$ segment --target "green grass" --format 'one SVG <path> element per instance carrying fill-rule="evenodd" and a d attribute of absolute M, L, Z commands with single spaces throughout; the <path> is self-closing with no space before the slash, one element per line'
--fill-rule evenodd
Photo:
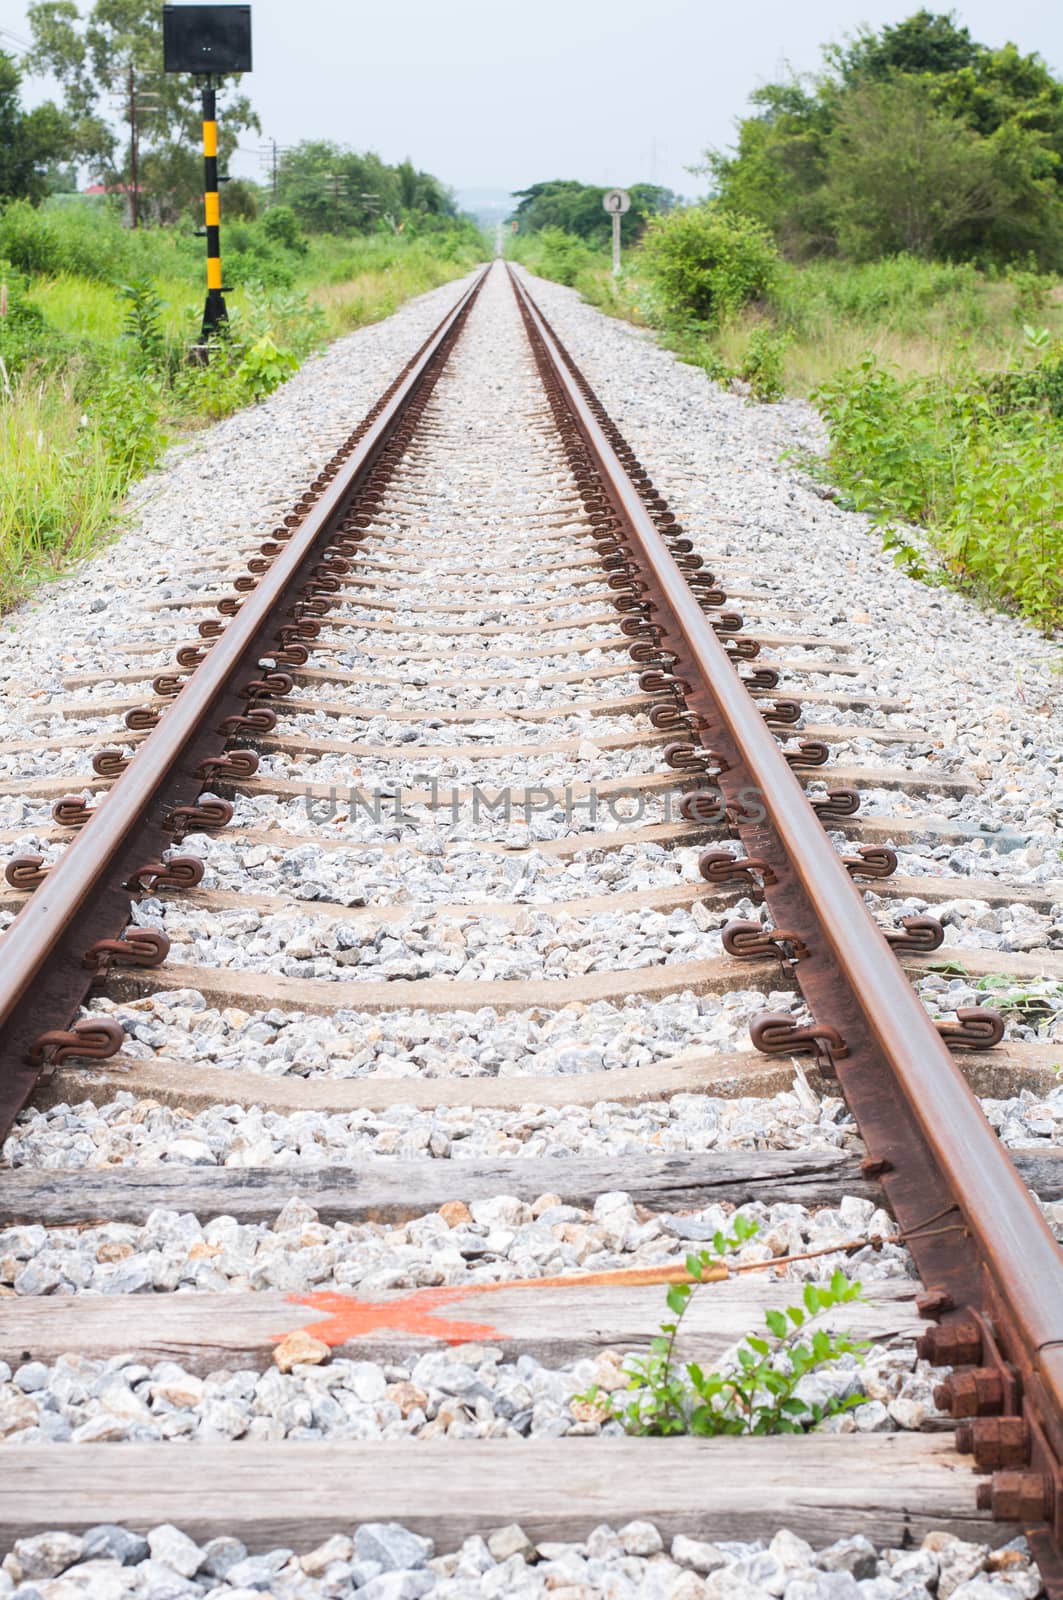
<path fill-rule="evenodd" d="M 934 376 L 953 371 L 959 362 L 989 373 L 1024 360 L 1024 324 L 1047 329 L 1051 340 L 1063 339 L 1063 288 L 1029 273 L 987 277 L 968 264 L 927 263 L 908 257 L 858 264 L 828 261 L 802 265 L 780 263 L 777 285 L 766 301 L 742 308 L 713 328 L 667 314 L 637 250 L 628 253 L 619 280 L 612 277 L 609 256 L 572 239 L 567 249 L 539 234 L 513 240 L 509 254 L 537 274 L 575 287 L 591 305 L 636 324 L 653 328 L 684 358 L 716 374 L 741 368 L 752 336 L 766 327 L 779 336 L 783 346 L 783 385 L 787 394 L 806 395 L 845 368 L 869 356 L 907 376 Z"/>
<path fill-rule="evenodd" d="M 475 261 L 468 249 L 456 255 L 435 242 L 432 234 L 408 242 L 377 236 L 364 241 L 365 249 L 331 259 L 326 247 L 334 242 L 330 239 L 314 240 L 309 263 L 316 274 L 309 291 L 311 302 L 323 310 L 327 335 L 332 338 L 391 315 L 401 304 L 468 271 Z"/>
<path fill-rule="evenodd" d="M 122 462 L 113 459 L 101 435 L 81 425 L 82 410 L 69 381 L 25 374 L 4 394 L 0 409 L 0 597 L 20 598 L 39 582 L 63 571 L 69 564 L 88 554 L 114 526 L 115 508 L 129 487 L 130 475 Z"/>
<path fill-rule="evenodd" d="M 469 270 L 476 257 L 467 249 L 453 255 L 434 245 L 432 237 L 409 240 L 376 236 L 363 240 L 312 239 L 307 254 L 292 266 L 296 286 L 305 289 L 312 304 L 323 307 L 327 336 L 335 337 L 392 314 L 404 301 L 438 286 Z M 67 273 L 32 279 L 26 297 L 42 311 L 51 327 L 70 338 L 104 344 L 120 339 L 124 311 L 113 281 L 90 279 Z M 149 274 L 164 304 L 163 325 L 167 337 L 191 339 L 203 310 L 204 290 L 199 275 Z M 228 307 L 237 317 L 247 309 L 248 288 L 237 286 L 227 298 Z"/>
<path fill-rule="evenodd" d="M 105 209 L 12 205 L 0 214 L 0 277 L 8 287 L 8 316 L 0 322 L 0 613 L 95 549 L 118 525 L 121 502 L 133 481 L 156 462 L 167 442 L 270 393 L 311 352 L 331 339 L 390 314 L 406 300 L 464 274 L 485 254 L 481 239 L 468 227 L 351 238 L 312 238 L 289 250 L 266 237 L 260 224 L 235 224 L 223 232 L 222 248 L 231 243 L 235 286 L 228 298 L 232 338 L 205 369 L 187 364 L 187 350 L 198 336 L 205 292 L 202 242 L 177 229 L 126 230 Z M 136 283 L 140 317 L 133 337 L 127 328 L 131 308 L 120 286 Z"/>

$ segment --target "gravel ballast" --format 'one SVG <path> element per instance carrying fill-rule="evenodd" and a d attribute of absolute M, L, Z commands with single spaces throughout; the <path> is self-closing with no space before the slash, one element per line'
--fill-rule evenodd
<path fill-rule="evenodd" d="M 113 1067 L 179 1063 L 217 1074 L 217 1104 L 197 1111 L 133 1096 L 26 1110 L 3 1149 L 9 1165 L 34 1168 L 261 1167 L 285 1172 L 406 1155 L 456 1163 L 476 1158 L 615 1157 L 616 1189 L 586 1208 L 500 1196 L 400 1224 L 324 1223 L 297 1198 L 270 1224 L 159 1210 L 141 1222 L 0 1230 L 0 1295 L 390 1292 L 676 1262 L 734 1215 L 730 1207 L 647 1216 L 623 1189 L 625 1156 L 756 1149 L 864 1153 L 845 1103 L 796 1074 L 790 1091 L 759 1099 L 682 1094 L 660 1101 L 543 1107 L 534 1080 L 644 1067 L 696 1052 L 750 1053 L 749 1020 L 763 1008 L 801 1016 L 800 997 L 758 975 L 729 993 L 638 994 L 641 973 L 722 958 L 721 927 L 764 914 L 753 899 L 581 911 L 570 903 L 698 883 L 698 848 L 609 835 L 677 821 L 679 791 L 653 784 L 666 769 L 632 661 L 618 648 L 608 599 L 509 288 L 497 267 L 483 291 L 365 545 L 368 587 L 345 594 L 309 664 L 339 677 L 296 684 L 304 709 L 277 721 L 277 738 L 347 745 L 342 751 L 264 750 L 255 784 L 236 796 L 232 827 L 181 842 L 206 863 L 202 890 L 271 897 L 246 909 L 158 895 L 137 906 L 135 921 L 168 930 L 174 963 L 262 981 L 263 1001 L 228 1006 L 193 987 L 91 1006 L 123 1023 L 127 1040 Z M 867 893 L 880 924 L 927 912 L 945 923 L 944 971 L 921 974 L 918 991 L 935 1017 L 978 1003 L 1000 1004 L 1013 1044 L 1063 1045 L 1063 985 L 1049 978 L 985 984 L 964 972 L 964 952 L 1063 952 L 1062 725 L 1053 648 L 1022 623 L 906 577 L 880 551 L 866 521 L 826 500 L 780 453 L 824 442 L 808 405 L 751 406 L 559 286 L 535 281 L 534 294 L 604 403 L 754 633 L 780 636 L 761 659 L 783 665 L 779 694 L 806 701 L 793 737 L 837 727 L 832 762 L 906 778 L 861 783 L 861 817 L 897 824 L 900 874 L 958 880 L 951 900 Z M 178 451 L 134 493 L 123 538 L 7 620 L 0 638 L 1 740 L 49 742 L 50 750 L 0 752 L 0 827 L 25 830 L 15 849 L 57 859 L 48 799 L 17 791 L 19 781 L 62 776 L 77 793 L 94 748 L 60 749 L 65 734 L 131 750 L 117 706 L 143 694 L 209 609 L 182 602 L 217 597 L 464 287 L 452 283 L 329 349 L 268 400 Z M 47 1534 L 18 1544 L 0 1567 L 0 1599 L 75 1600 L 88 1596 L 413 1600 L 422 1595 L 677 1600 L 1033 1600 L 1039 1581 L 1021 1542 L 995 1552 L 939 1534 L 902 1553 L 846 1538 L 818 1552 L 784 1529 L 748 1546 L 666 1539 L 639 1522 L 571 1545 L 535 1543 L 513 1528 L 440 1552 L 401 1526 L 339 1530 L 319 1551 L 248 1553 L 233 1539 L 201 1547 L 175 1528 Z M 619 1430 L 575 1395 L 624 1382 L 622 1350 L 556 1368 L 497 1348 L 468 1347 L 377 1362 L 337 1356 L 290 1370 L 191 1372 L 179 1363 L 78 1357 L 0 1367 L 0 1449 L 99 1442 L 394 1440 L 581 1437 Z M 832 1208 L 745 1206 L 761 1227 L 745 1258 L 783 1257 L 870 1235 L 885 1242 L 780 1268 L 788 1279 L 820 1281 L 840 1265 L 866 1283 L 912 1279 L 912 1263 L 885 1211 L 851 1195 Z M 939 1425 L 932 1370 L 901 1342 L 831 1372 L 831 1394 L 863 1397 L 830 1431 L 885 1432 Z M 275 1111 L 226 1103 L 227 1073 L 282 1080 L 454 1079 L 451 1104 L 363 1112 Z M 630 972 L 631 992 L 614 1001 L 359 1010 L 359 985 L 384 981 L 540 982 Z M 1011 1147 L 1062 1144 L 1063 1089 L 984 1103 L 991 1122 Z M 528 1079 L 523 1106 L 489 1111 L 461 1103 L 465 1079 Z M 320 1013 L 270 1001 L 269 979 L 311 979 L 336 996 Z M 591 808 L 579 786 L 604 781 L 630 795 Z M 473 799 L 478 789 L 518 797 L 508 817 Z M 1007 885 L 1047 891 L 1034 906 L 1007 902 Z M 993 880 L 993 902 L 963 891 L 963 879 Z M 208 448 L 214 486 L 208 507 L 199 489 Z"/>
<path fill-rule="evenodd" d="M 785 1528 L 766 1541 L 713 1543 L 680 1535 L 667 1542 L 650 1521 L 634 1521 L 615 1529 L 602 1524 L 580 1544 L 531 1540 L 516 1523 L 466 1540 L 456 1549 L 436 1553 L 433 1542 L 397 1524 L 367 1524 L 337 1533 L 311 1551 L 297 1553 L 285 1547 L 251 1555 L 239 1540 L 222 1536 L 200 1545 L 171 1523 L 153 1527 L 144 1535 L 117 1525 L 100 1525 L 80 1535 L 48 1533 L 18 1542 L 0 1567 L 0 1593 L 24 1600 L 76 1600 L 85 1595 L 157 1600 L 208 1595 L 213 1600 L 249 1600 L 262 1593 L 289 1600 L 414 1600 L 429 1594 L 436 1600 L 594 1600 L 855 1600 L 1035 1600 L 1041 1585 L 1022 1538 L 995 1550 L 945 1534 L 930 1534 L 918 1549 L 877 1551 L 864 1536 L 842 1538 L 818 1550 Z"/>

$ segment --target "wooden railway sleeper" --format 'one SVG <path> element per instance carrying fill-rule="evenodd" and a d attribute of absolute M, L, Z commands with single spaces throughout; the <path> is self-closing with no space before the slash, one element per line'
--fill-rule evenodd
<path fill-rule="evenodd" d="M 55 885 L 46 914 L 50 928 L 71 931 L 83 926 L 94 931 L 84 962 L 93 975 L 119 962 L 151 966 L 164 959 L 169 941 L 160 930 L 127 925 L 117 938 L 107 931 L 128 916 L 129 896 L 167 879 L 171 886 L 191 886 L 203 867 L 187 858 L 151 858 L 136 871 L 122 858 L 143 834 L 157 850 L 161 834 L 224 827 L 234 814 L 230 801 L 207 792 L 190 805 L 182 800 L 193 781 L 245 778 L 257 765 L 257 753 L 247 750 L 211 751 L 211 739 L 255 732 L 257 701 L 289 694 L 293 682 L 287 673 L 268 670 L 237 688 L 246 657 L 253 654 L 254 632 L 282 604 L 290 584 L 305 572 L 303 607 L 326 611 L 339 587 L 344 552 L 327 550 L 311 565 L 315 543 L 327 541 L 325 526 L 304 526 L 313 512 L 319 521 L 342 514 L 342 489 L 324 513 L 313 510 L 347 458 L 409 379 L 408 388 L 389 423 L 393 459 L 406 443 L 482 281 L 482 276 L 460 301 L 282 521 L 261 561 L 216 606 L 220 616 L 232 619 L 237 642 L 205 653 L 200 646 L 182 646 L 177 664 L 187 671 L 159 674 L 153 682 L 155 693 L 176 703 L 165 720 L 156 707 L 144 707 L 127 716 L 127 726 L 145 731 L 164 722 L 160 743 L 145 742 L 136 754 L 147 761 L 143 801 L 127 785 L 123 751 L 99 751 L 96 768 L 119 779 L 98 807 L 89 806 L 82 795 L 65 795 L 52 809 L 57 822 L 74 829 L 100 819 L 85 848 L 71 846 L 54 869 Z M 94 1018 L 34 1032 L 29 997 L 38 1016 L 44 977 L 44 1011 L 71 1013 L 87 993 L 88 983 L 76 976 L 54 935 L 42 943 L 42 902 L 31 895 L 5 938 L 0 1024 L 9 1071 L 0 1091 L 4 1133 L 40 1074 L 68 1055 L 104 1058 L 120 1048 L 124 1031 L 109 1019 Z M 385 485 L 390 477 L 389 434 L 381 435 L 380 460 L 363 469 L 372 489 Z M 175 784 L 169 811 L 137 814 L 136 807 L 150 801 L 159 780 Z M 220 731 L 207 726 L 220 689 L 228 707 L 242 698 L 246 709 L 221 718 Z M 301 639 L 276 652 L 258 648 L 257 659 L 307 658 Z M 198 694 L 181 697 L 199 672 L 210 673 L 210 657 L 217 661 L 218 688 L 200 677 Z M 99 879 L 100 850 L 122 875 L 109 884 Z M 199 638 L 220 641 L 224 624 L 208 618 Z M 43 869 L 43 861 L 23 866 L 23 883 Z M 287 550 L 297 529 L 302 532 L 295 562 Z M 194 750 L 197 757 L 181 772 L 180 757 Z M 272 708 L 261 708 L 274 725 Z M 416 371 L 419 391 L 409 376 Z"/>
<path fill-rule="evenodd" d="M 961 1161 L 977 1147 L 996 1180 L 995 1198 L 984 1218 L 969 1218 L 966 1232 L 959 1219 L 936 1226 L 905 1227 L 905 1236 L 913 1240 L 926 1282 L 935 1282 L 935 1266 L 941 1266 L 944 1286 L 932 1288 L 919 1304 L 925 1314 L 951 1319 L 933 1331 L 921 1353 L 956 1362 L 981 1360 L 983 1343 L 976 1321 L 983 1282 L 1003 1299 L 1015 1294 L 1022 1305 L 1027 1324 L 1059 1326 L 1062 1320 L 1058 1252 L 1025 1195 L 1003 1180 L 1006 1166 L 980 1123 L 959 1105 L 965 1135 L 957 1147 L 956 1124 L 947 1115 L 930 1119 L 937 1143 L 925 1146 L 913 1120 L 912 1087 L 918 1079 L 934 1094 L 938 1089 L 920 1063 L 936 1056 L 925 1044 L 915 1049 L 910 1042 L 930 1025 L 907 985 L 898 988 L 876 956 L 875 965 L 883 980 L 881 996 L 890 995 L 892 1009 L 877 995 L 868 1007 L 893 1055 L 889 1071 L 896 1070 L 907 1095 L 883 1115 L 877 1082 L 862 1085 L 858 1075 L 868 1047 L 857 1017 L 855 1060 L 846 1033 L 828 1023 L 801 1024 L 786 1013 L 759 1017 L 753 1028 L 755 1042 L 769 1053 L 807 1052 L 816 1056 L 827 1071 L 837 1070 L 847 1095 L 858 1089 L 861 1124 L 874 1148 L 876 1129 L 890 1130 L 907 1171 L 906 1205 L 920 1196 L 917 1178 L 922 1177 L 927 1196 L 942 1195 L 948 1202 L 943 1217 L 956 1207 L 943 1172 L 934 1165 L 939 1149 Z M 1063 1593 L 1063 1571 L 1059 1559 L 1063 1526 L 1063 1485 L 1057 1452 L 1051 1447 L 1041 1419 L 1051 1420 L 1057 1447 L 1063 1434 L 1063 1375 L 1058 1360 L 1051 1372 L 1053 1387 L 1023 1418 L 979 1417 L 971 1425 L 971 1441 L 995 1470 L 993 1479 L 979 1488 L 979 1504 L 1002 1517 L 1030 1519 L 1040 1524 L 1029 1532 L 1053 1596 Z M 521 289 L 517 297 L 543 373 L 557 372 L 557 382 L 547 385 L 555 402 L 563 371 L 568 370 L 572 388 L 584 397 L 587 412 L 594 418 L 644 503 L 653 503 L 652 488 L 565 351 Z M 896 863 L 890 854 L 849 857 L 833 866 L 804 826 L 788 830 L 807 841 L 812 859 L 822 862 L 830 889 L 819 894 L 821 902 L 836 901 L 846 920 L 851 908 L 837 876 L 886 877 Z M 1003 1030 L 999 1017 L 973 1009 L 960 1012 L 955 1023 L 942 1023 L 939 1030 L 947 1042 L 968 1047 L 989 1045 Z M 1003 1239 L 1022 1240 L 1025 1261 L 1041 1260 L 1044 1280 L 1052 1282 L 1052 1313 L 1049 1318 L 1036 1296 L 1042 1276 L 1019 1275 L 1005 1289 L 1003 1276 L 987 1275 L 986 1260 L 998 1275 L 1006 1271 L 999 1252 Z M 853 791 L 838 789 L 812 803 L 822 825 L 855 813 L 860 799 Z M 717 819 L 740 824 L 745 844 L 757 838 L 764 827 L 752 809 L 746 812 L 731 803 Z M 959 1225 L 961 1237 L 977 1237 L 978 1245 L 955 1256 L 934 1239 L 938 1233 L 954 1239 Z M 869 1156 L 868 1170 L 889 1185 L 897 1169 L 892 1158 Z M 997 1207 L 1006 1208 L 1009 1222 L 1021 1213 L 1029 1228 L 1024 1236 L 998 1221 Z M 829 964 L 811 985 L 813 995 L 829 1000 L 834 988 L 826 981 Z M 695 818 L 710 797 L 703 792 L 683 798 Z M 997 1405 L 995 1374 L 991 1375 L 980 1400 Z M 670 650 L 674 642 L 665 616 L 663 634 L 652 643 Z M 924 924 L 900 930 L 920 941 L 931 936 Z M 1022 1349 L 1022 1327 L 1009 1328 L 1009 1348 Z M 655 665 L 652 648 L 630 653 L 645 666 Z M 1002 1322 L 1009 1325 L 1017 1315 L 1010 1300 L 1001 1306 Z M 745 645 L 731 641 L 732 666 L 746 653 Z M 1063 1340 L 1049 1333 L 1048 1363 Z M 766 760 L 750 729 L 750 739 L 759 763 Z M 728 696 L 736 727 L 741 719 L 738 705 Z M 845 972 L 861 970 L 861 960 L 846 964 Z M 913 1137 L 899 1137 L 906 1120 Z M 589 424 L 581 423 L 588 441 L 594 437 Z M 951 1086 L 956 1080 L 944 1073 L 939 1082 Z M 815 1016 L 817 1007 L 805 994 Z M 1025 1290 L 1034 1286 L 1034 1300 Z M 950 1088 L 954 1100 L 963 1098 Z"/>

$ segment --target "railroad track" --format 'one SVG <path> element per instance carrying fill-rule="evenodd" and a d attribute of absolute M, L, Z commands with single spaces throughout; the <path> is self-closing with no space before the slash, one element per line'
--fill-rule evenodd
<path fill-rule="evenodd" d="M 176 563 L 174 590 L 99 670 L 73 675 L 45 733 L 0 746 L 0 795 L 19 808 L 2 902 L 16 916 L 0 945 L 1 1119 L 7 1132 L 31 1097 L 42 1108 L 94 1101 L 118 1122 L 180 1108 L 181 1118 L 228 1107 L 228 1166 L 175 1144 L 172 1164 L 130 1162 L 103 1170 L 23 1160 L 0 1179 L 14 1269 L 0 1324 L 9 1364 L 118 1363 L 147 1376 L 131 1381 L 127 1421 L 58 1443 L 23 1442 L 0 1509 L 4 1546 L 59 1526 L 177 1524 L 195 1537 L 305 1549 L 355 1521 L 399 1520 L 446 1547 L 517 1521 L 534 1540 L 582 1539 L 597 1525 L 649 1518 L 666 1534 L 750 1539 L 782 1523 L 814 1543 L 864 1531 L 878 1544 L 915 1543 L 934 1528 L 996 1543 L 1026 1529 L 1050 1594 L 1062 1594 L 1063 1262 L 1031 1188 L 1063 1196 L 1054 1156 L 1011 1160 L 974 1096 L 1053 1081 L 1053 1056 L 980 1007 L 932 1020 L 913 984 L 940 966 L 943 929 L 930 913 L 903 914 L 913 895 L 934 904 L 968 894 L 1047 907 L 1051 887 L 1021 891 L 1002 882 L 898 872 L 896 850 L 911 838 L 964 835 L 933 814 L 934 797 L 964 797 L 974 785 L 941 765 L 888 765 L 890 748 L 919 742 L 899 706 L 847 685 L 844 646 L 778 609 L 768 586 L 710 572 L 531 298 L 525 281 L 499 267 L 479 276 L 265 541 Z M 907 1432 L 817 1434 L 799 1440 L 452 1437 L 425 1449 L 307 1421 L 179 1447 L 157 1422 L 181 1413 L 217 1371 L 266 1372 L 281 1340 L 305 1335 L 333 1359 L 403 1366 L 456 1345 L 497 1347 L 548 1369 L 644 1346 L 657 1328 L 662 1291 L 645 1281 L 646 1247 L 682 1262 L 683 1228 L 654 1234 L 654 1218 L 759 1202 L 770 1222 L 790 1208 L 864 1201 L 853 1270 L 873 1259 L 868 1218 L 880 1204 L 896 1219 L 891 1260 L 910 1252 L 922 1287 L 909 1277 L 871 1279 L 852 1321 L 882 1347 L 917 1340 L 920 1359 L 947 1368 L 929 1428 Z M 863 1150 L 658 1154 L 649 1143 L 620 1159 L 570 1153 L 458 1158 L 417 1120 L 446 1107 L 503 1131 L 555 1109 L 658 1105 L 687 1095 L 841 1094 L 856 1118 Z M 741 1275 L 698 1298 L 687 1336 L 691 1352 L 711 1360 L 780 1292 Z M 328 1259 L 310 1277 L 242 1276 L 209 1265 L 281 1213 L 271 1238 L 292 1250 L 321 1248 Z M 343 1118 L 347 1145 L 307 1140 L 283 1166 L 255 1162 L 262 1119 Z M 126 1272 L 157 1236 L 178 1238 L 170 1217 L 233 1218 L 187 1231 L 202 1270 Z M 1059 977 L 1060 956 L 964 949 L 967 976 Z M 459 1251 L 403 1269 L 418 1218 L 472 1230 Z M 540 1254 L 507 1257 L 499 1233 L 545 1218 Z M 574 1269 L 557 1241 L 590 1210 L 601 1226 Z M 72 1240 L 89 1238 L 104 1276 L 64 1280 Z M 370 1268 L 336 1272 L 335 1229 L 366 1250 Z M 135 1390 L 161 1364 L 149 1411 Z M 582 1261 L 614 1281 L 579 1281 Z"/>

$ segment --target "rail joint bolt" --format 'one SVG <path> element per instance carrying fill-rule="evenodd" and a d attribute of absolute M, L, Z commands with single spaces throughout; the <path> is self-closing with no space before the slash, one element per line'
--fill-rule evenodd
<path fill-rule="evenodd" d="M 1049 1514 L 1049 1486 L 1044 1474 L 1028 1471 L 1003 1470 L 995 1472 L 989 1481 L 979 1484 L 977 1492 L 978 1509 L 991 1512 L 996 1521 L 1036 1522 L 1044 1519 Z"/>
<path fill-rule="evenodd" d="M 918 1356 L 934 1365 L 945 1366 L 965 1366 L 978 1364 L 982 1359 L 982 1335 L 978 1325 L 972 1322 L 955 1322 L 929 1328 L 917 1341 L 916 1347 Z"/>
<path fill-rule="evenodd" d="M 994 1368 L 981 1367 L 952 1373 L 934 1391 L 935 1404 L 951 1413 L 953 1417 L 986 1417 L 1001 1412 L 1004 1402 L 1004 1388 L 1001 1374 Z"/>
<path fill-rule="evenodd" d="M 1002 1468 L 1023 1468 L 1029 1463 L 1031 1445 L 1030 1430 L 1024 1418 L 1016 1416 L 985 1417 L 963 1422 L 957 1427 L 955 1438 L 958 1452 L 973 1454 L 976 1467 L 981 1471 L 992 1472 Z"/>

